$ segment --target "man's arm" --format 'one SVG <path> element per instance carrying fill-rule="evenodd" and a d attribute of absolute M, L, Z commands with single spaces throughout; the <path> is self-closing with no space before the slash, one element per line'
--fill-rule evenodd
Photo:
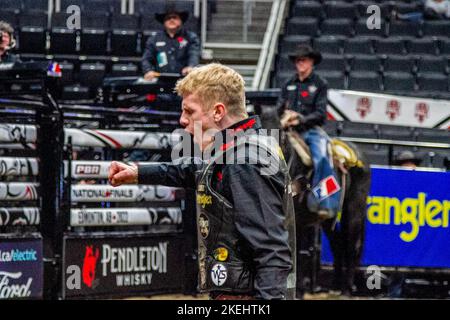
<path fill-rule="evenodd" d="M 180 187 L 191 189 L 195 189 L 196 184 L 195 177 L 195 172 L 201 169 L 203 164 L 198 158 L 184 158 L 178 163 L 165 163 L 146 165 L 138 165 L 138 178 L 137 180 L 139 184 L 155 184 Z"/>
<path fill-rule="evenodd" d="M 118 186 L 124 184 L 143 184 L 162 185 L 180 187 L 194 189 L 196 184 L 195 177 L 195 172 L 203 167 L 201 160 L 194 158 L 182 158 L 181 161 L 174 163 L 161 163 L 145 165 L 128 165 L 119 162 L 113 161 L 109 170 L 109 180 L 112 186 Z"/>
<path fill-rule="evenodd" d="M 224 166 L 223 180 L 226 184 L 224 192 L 229 194 L 235 210 L 235 226 L 252 250 L 256 272 L 255 281 L 256 299 L 284 299 L 286 295 L 288 275 L 292 267 L 290 248 L 288 242 L 288 233 L 284 225 L 285 216 L 283 210 L 282 189 L 284 193 L 284 185 L 282 181 L 274 176 L 261 176 L 258 167 L 248 164 Z"/>
<path fill-rule="evenodd" d="M 195 33 L 191 32 L 190 33 L 190 44 L 188 50 L 188 56 L 187 67 L 194 67 L 198 65 L 200 60 L 200 42 L 199 38 Z"/>
<path fill-rule="evenodd" d="M 315 101 L 316 110 L 310 114 L 306 115 L 303 119 L 302 123 L 303 123 L 308 126 L 313 126 L 318 124 L 322 124 L 326 119 L 327 115 L 327 87 L 328 86 L 324 85 L 318 89 L 318 92 Z"/>
<path fill-rule="evenodd" d="M 144 74 L 150 71 L 154 71 L 155 69 L 155 65 L 154 67 L 153 62 L 156 59 L 155 54 L 156 53 L 154 43 L 154 36 L 150 36 L 147 41 L 141 63 L 142 65 L 142 70 Z"/>

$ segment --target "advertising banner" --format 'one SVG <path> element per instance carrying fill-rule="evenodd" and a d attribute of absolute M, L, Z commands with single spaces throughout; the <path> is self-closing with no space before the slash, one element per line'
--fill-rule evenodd
<path fill-rule="evenodd" d="M 70 226 L 121 226 L 144 225 L 180 225 L 182 222 L 182 212 L 181 208 L 172 207 L 166 208 L 113 208 L 107 209 L 101 208 L 95 209 L 71 209 Z"/>
<path fill-rule="evenodd" d="M 33 234 L 27 237 L 15 238 L 8 238 L 4 235 L 0 235 L 0 299 L 18 299 L 22 298 L 31 299 L 42 298 L 43 292 L 43 273 L 42 240 L 39 234 Z"/>
<path fill-rule="evenodd" d="M 450 268 L 450 251 L 447 247 L 450 243 L 449 215 L 450 211 L 450 172 L 437 172 L 413 170 L 380 168 L 372 168 L 372 181 L 370 194 L 367 200 L 367 211 L 366 230 L 362 265 L 433 268 Z M 323 240 L 322 262 L 329 264 L 332 260 L 328 241 L 324 235 Z"/>
<path fill-rule="evenodd" d="M 335 90 L 333 89 L 328 91 L 328 98 L 331 104 L 338 109 L 345 119 L 352 121 L 407 126 L 436 128 L 448 129 L 448 120 L 450 117 L 450 102 L 443 100 L 420 98 L 362 92 L 341 90 Z M 344 120 L 339 117 L 335 117 L 339 120 Z M 444 125 L 446 121 L 447 125 Z"/>
<path fill-rule="evenodd" d="M 68 298 L 86 298 L 94 296 L 131 296 L 135 294 L 141 294 L 156 292 L 165 292 L 182 289 L 184 284 L 184 239 L 177 235 L 143 234 L 99 235 L 86 234 L 74 236 L 65 236 L 63 246 L 63 297 Z"/>
<path fill-rule="evenodd" d="M 167 202 L 175 201 L 177 198 L 177 189 L 172 187 L 148 185 L 125 185 L 117 187 L 114 187 L 106 185 L 96 185 L 81 184 L 77 185 L 73 185 L 71 199 L 74 202 L 139 202 L 144 201 Z M 2 195 L 2 186 L 0 183 L 0 200 Z"/>

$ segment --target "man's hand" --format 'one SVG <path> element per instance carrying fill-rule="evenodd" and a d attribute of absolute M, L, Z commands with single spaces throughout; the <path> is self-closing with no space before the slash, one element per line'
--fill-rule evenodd
<path fill-rule="evenodd" d="M 114 188 L 123 184 L 136 184 L 138 181 L 138 170 L 137 166 L 133 165 L 127 165 L 113 160 L 109 168 L 109 173 L 108 178 L 110 183 Z"/>
<path fill-rule="evenodd" d="M 150 71 L 148 72 L 144 75 L 144 79 L 148 81 L 150 81 L 154 79 L 155 78 L 160 76 L 160 73 L 154 71 Z"/>
<path fill-rule="evenodd" d="M 190 72 L 191 72 L 193 68 L 191 67 L 184 67 L 181 72 L 183 76 L 185 76 Z"/>
<path fill-rule="evenodd" d="M 285 129 L 289 127 L 296 126 L 303 122 L 303 116 L 299 113 L 296 112 L 292 110 L 285 110 L 280 120 L 282 128 Z"/>

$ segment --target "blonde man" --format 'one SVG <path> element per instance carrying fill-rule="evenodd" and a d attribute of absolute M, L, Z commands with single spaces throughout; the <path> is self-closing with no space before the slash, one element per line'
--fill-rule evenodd
<path fill-rule="evenodd" d="M 199 288 L 201 292 L 209 292 L 212 299 L 280 299 L 293 298 L 295 290 L 295 232 L 292 228 L 295 224 L 290 195 L 287 191 L 289 179 L 285 162 L 276 150 L 268 148 L 269 137 L 257 134 L 261 127 L 259 117 L 248 117 L 245 107 L 244 81 L 236 71 L 218 63 L 195 68 L 176 85 L 176 91 L 183 98 L 180 123 L 200 147 L 207 159 L 197 162 L 195 158 L 184 158 L 176 163 L 139 166 L 135 167 L 116 162 L 111 163 L 109 175 L 110 183 L 115 186 L 125 183 L 157 184 L 197 189 L 197 211 L 199 266 Z M 270 174 L 261 173 L 266 164 L 251 157 L 259 152 L 269 154 L 269 158 L 280 164 L 278 169 Z"/>

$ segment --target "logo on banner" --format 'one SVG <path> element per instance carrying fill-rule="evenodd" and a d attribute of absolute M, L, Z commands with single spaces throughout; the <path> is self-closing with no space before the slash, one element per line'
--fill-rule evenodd
<path fill-rule="evenodd" d="M 386 113 L 390 119 L 390 120 L 394 121 L 400 114 L 400 102 L 397 100 L 389 100 L 387 103 Z"/>
<path fill-rule="evenodd" d="M 92 245 L 88 246 L 86 246 L 85 257 L 84 256 L 82 278 L 84 284 L 90 288 L 92 289 L 95 278 L 95 274 L 98 260 L 99 256 L 99 250 L 97 247 L 94 255 L 94 249 Z"/>
<path fill-rule="evenodd" d="M 316 187 L 312 189 L 314 196 L 320 200 L 321 200 L 325 199 L 331 196 L 340 190 L 340 187 L 334 176 L 328 176 L 328 177 L 320 181 Z"/>
<path fill-rule="evenodd" d="M 16 273 L 0 271 L 0 299 L 22 298 L 31 296 L 31 285 L 33 280 L 30 276 L 26 281 L 26 283 L 20 284 L 13 284 L 9 282 L 17 281 L 22 278 L 22 272 L 16 272 Z"/>
<path fill-rule="evenodd" d="M 226 267 L 222 264 L 216 264 L 212 267 L 211 272 L 211 279 L 214 284 L 215 285 L 220 287 L 221 286 L 224 284 L 227 278 L 227 271 Z"/>
<path fill-rule="evenodd" d="M 367 114 L 369 114 L 371 111 L 371 105 L 372 103 L 370 98 L 366 97 L 360 97 L 357 102 L 357 106 L 356 110 L 359 114 L 361 118 L 365 118 Z"/>
<path fill-rule="evenodd" d="M 421 124 L 427 117 L 428 119 L 429 108 L 428 104 L 421 102 L 416 104 L 415 115 L 415 116 Z"/>
<path fill-rule="evenodd" d="M 100 174 L 100 165 L 76 165 L 75 169 L 75 173 L 78 174 L 83 175 L 81 174 L 92 175 L 96 175 Z"/>

